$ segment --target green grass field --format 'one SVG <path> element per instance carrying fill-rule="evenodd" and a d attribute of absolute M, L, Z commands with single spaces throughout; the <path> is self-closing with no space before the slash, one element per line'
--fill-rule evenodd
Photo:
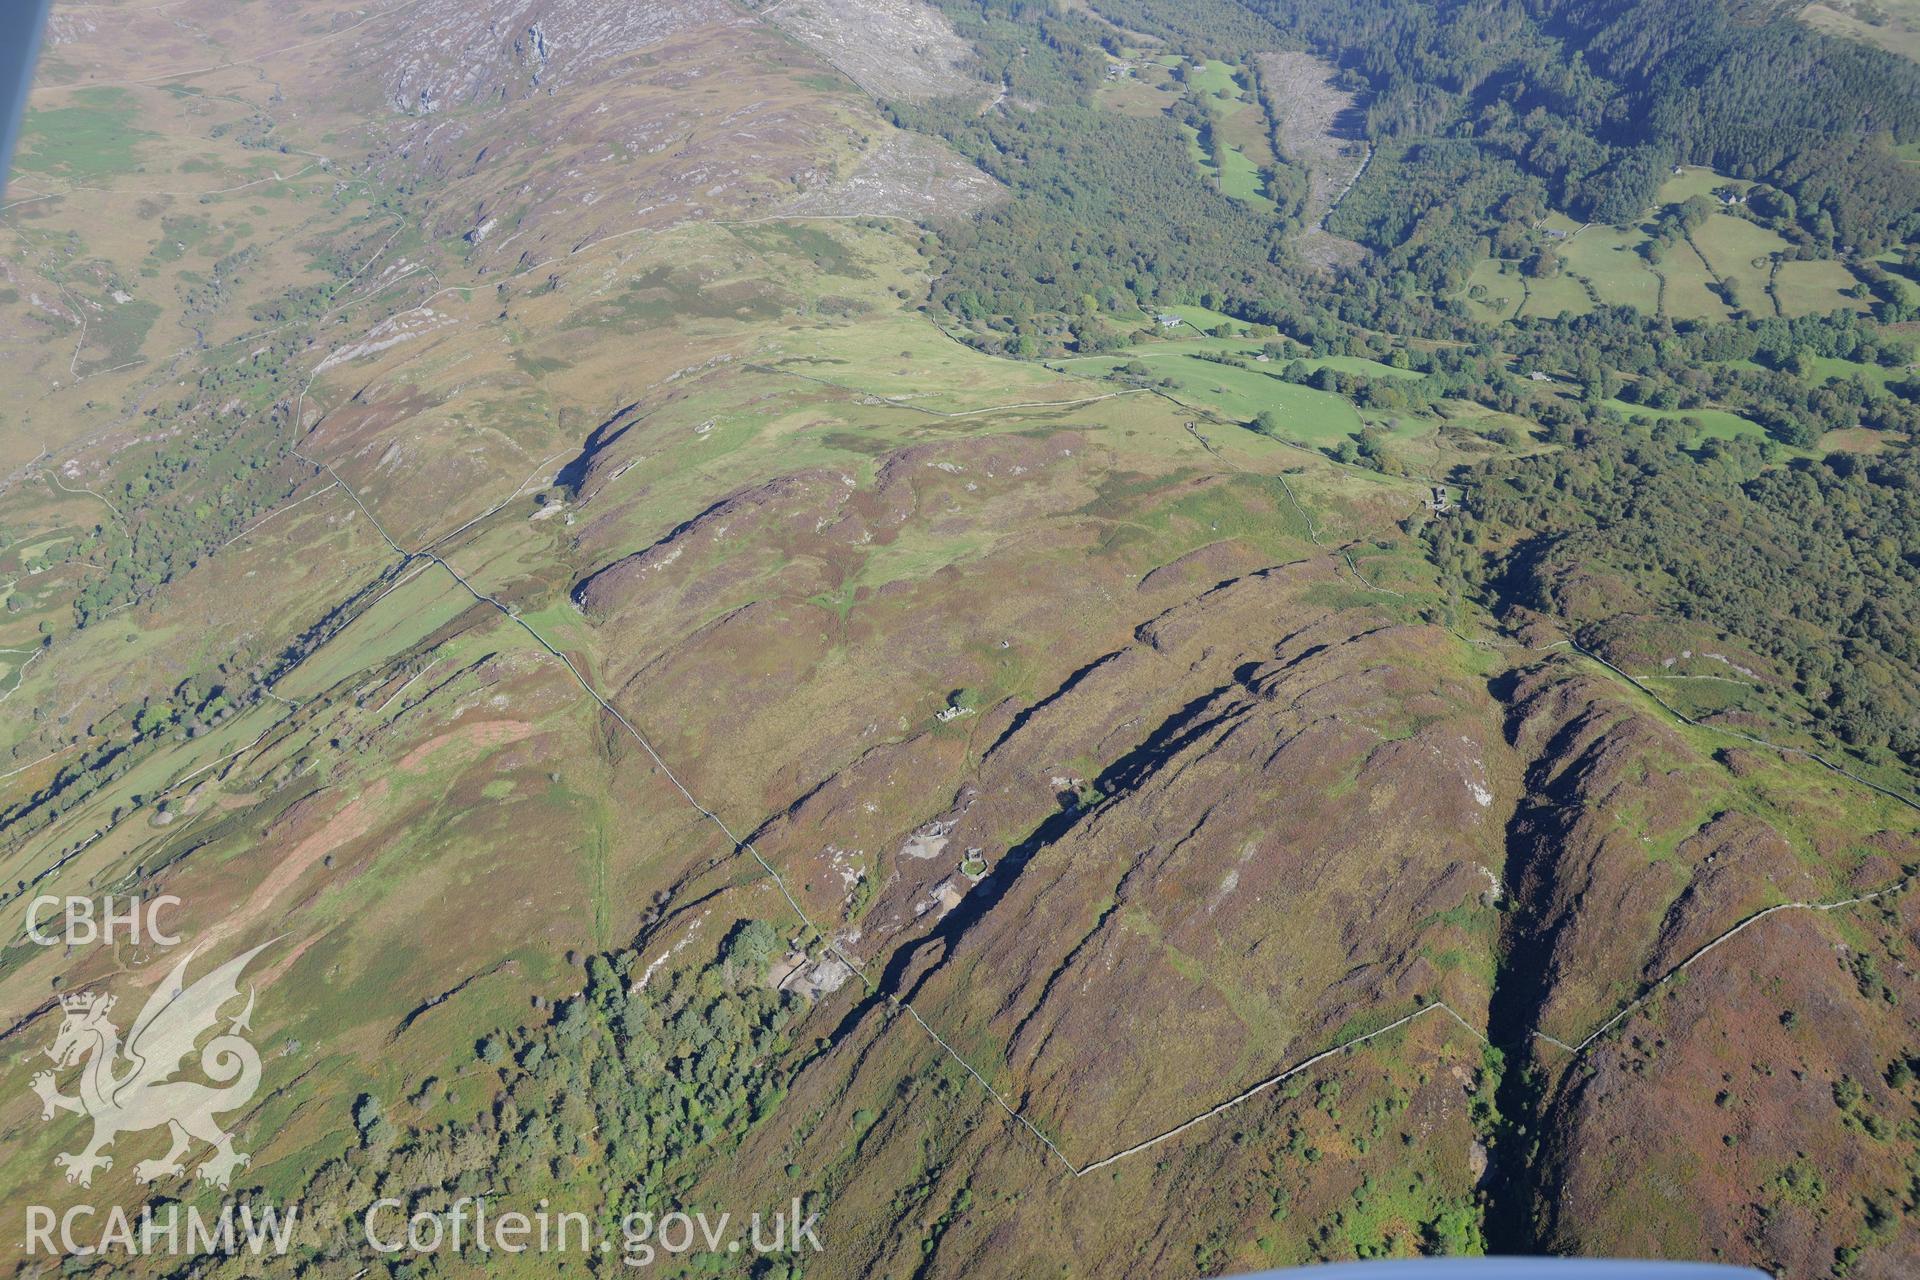
<path fill-rule="evenodd" d="M 1910 304 L 1920 302 L 1920 282 L 1915 279 L 1902 264 L 1901 257 L 1898 253 L 1890 251 L 1877 256 L 1874 260 L 1882 267 L 1888 270 L 1904 300 Z"/>
<path fill-rule="evenodd" d="M 1752 184 L 1727 178 L 1708 169 L 1695 166 L 1686 166 L 1680 174 L 1671 176 L 1661 185 L 1656 197 L 1656 205 L 1678 204 L 1695 196 L 1710 196 L 1718 188 L 1729 185 L 1744 188 Z"/>
<path fill-rule="evenodd" d="M 1239 100 L 1242 96 L 1234 68 L 1227 63 L 1217 60 L 1208 60 L 1204 65 L 1204 70 L 1189 70 L 1186 82 L 1203 93 Z"/>
<path fill-rule="evenodd" d="M 1661 284 L 1659 277 L 1637 249 L 1646 237 L 1637 230 L 1624 230 L 1594 223 L 1561 246 L 1560 253 L 1566 270 L 1590 282 L 1605 303 L 1631 305 L 1649 317 L 1659 313 Z"/>
<path fill-rule="evenodd" d="M 1228 144 L 1217 144 L 1211 156 L 1201 143 L 1198 131 L 1189 126 L 1183 125 L 1190 156 L 1201 171 L 1217 181 L 1222 192 L 1230 197 L 1271 210 L 1278 208 L 1265 194 L 1263 178 L 1257 165 L 1238 147 Z"/>
<path fill-rule="evenodd" d="M 1713 289 L 1713 278 L 1699 255 L 1684 242 L 1672 246 L 1656 268 L 1664 283 L 1663 297 L 1666 314 L 1676 318 L 1689 318 L 1725 321 L 1732 314 Z"/>
<path fill-rule="evenodd" d="M 105 348 L 104 354 L 79 366 L 81 373 L 119 366 L 137 358 L 148 334 L 161 313 L 159 305 L 151 301 L 135 300 L 124 304 L 109 301 L 88 331 L 88 349 Z"/>
<path fill-rule="evenodd" d="M 1637 416 L 1663 421 L 1697 420 L 1699 424 L 1697 439 L 1717 438 L 1722 439 L 1746 438 L 1756 440 L 1768 439 L 1767 433 L 1760 425 L 1729 411 L 1711 408 L 1699 408 L 1687 410 L 1664 410 L 1610 399 L 1606 405 L 1629 418 Z"/>
<path fill-rule="evenodd" d="M 103 87 L 83 89 L 73 94 L 75 105 L 27 112 L 22 122 L 19 146 L 14 163 L 20 171 L 45 174 L 85 182 L 133 170 L 137 163 L 137 147 L 149 134 L 134 127 L 135 109 L 131 95 L 120 89 Z"/>
<path fill-rule="evenodd" d="M 1526 280 L 1527 298 L 1521 310 L 1522 316 L 1550 318 L 1565 313 L 1580 315 L 1592 310 L 1593 304 L 1584 284 L 1579 278 L 1564 273 L 1552 278 Z"/>
<path fill-rule="evenodd" d="M 1262 351 L 1258 341 L 1245 336 L 1235 338 L 1185 338 L 1172 343 L 1143 344 L 1103 358 L 1110 360 L 1123 361 L 1158 352 L 1173 351 L 1190 355 L 1203 352 L 1256 362 Z M 1424 376 L 1415 370 L 1399 368 L 1366 357 L 1346 356 L 1300 356 L 1298 361 L 1313 370 L 1330 368 L 1340 372 L 1370 377 L 1418 380 Z M 1261 372 L 1276 373 L 1283 367 L 1294 362 L 1294 357 L 1287 357 L 1265 366 Z M 1176 308 L 1176 310 L 1205 310 L 1200 308 Z M 1244 326 L 1236 325 L 1244 334 Z"/>
<path fill-rule="evenodd" d="M 1589 311 L 1594 304 L 1631 306 L 1648 315 L 1664 314 L 1678 320 L 1725 321 L 1734 311 L 1715 290 L 1716 277 L 1730 289 L 1740 309 L 1752 316 L 1821 314 L 1840 308 L 1866 310 L 1866 304 L 1843 293 L 1858 283 L 1841 263 L 1829 260 L 1783 261 L 1792 246 L 1777 233 L 1733 214 L 1715 211 L 1688 243 L 1671 245 L 1656 265 L 1643 252 L 1649 238 L 1646 223 L 1624 228 L 1598 224 L 1578 225 L 1561 213 L 1549 214 L 1540 225 L 1565 237 L 1550 243 L 1562 261 L 1562 274 L 1547 280 L 1524 280 L 1517 261 L 1484 259 L 1474 265 L 1462 293 L 1474 318 L 1489 324 L 1522 316 L 1543 317 Z M 1670 205 L 1729 186 L 1744 189 L 1752 184 L 1690 167 L 1662 184 L 1657 205 Z"/>
<path fill-rule="evenodd" d="M 1906 377 L 1904 370 L 1830 357 L 1811 357 L 1811 363 L 1813 367 L 1812 381 L 1823 382 L 1830 378 L 1850 378 L 1858 376 L 1877 389 L 1884 389 L 1889 381 Z"/>
<path fill-rule="evenodd" d="M 0 699 L 10 695 L 22 681 L 25 668 L 39 650 L 32 648 L 0 648 Z"/>
<path fill-rule="evenodd" d="M 1773 299 L 1769 289 L 1774 255 L 1785 251 L 1790 246 L 1775 233 L 1739 217 L 1715 212 L 1693 236 L 1693 241 L 1716 275 L 1732 287 L 1738 305 L 1754 317 L 1774 315 Z"/>
<path fill-rule="evenodd" d="M 1827 260 L 1781 262 L 1774 279 L 1774 294 L 1782 313 L 1788 315 L 1825 314 L 1837 309 L 1867 310 L 1867 304 L 1844 294 L 1858 283 L 1850 271 L 1840 262 Z"/>
<path fill-rule="evenodd" d="M 1264 140 L 1264 120 L 1239 83 L 1237 68 L 1217 59 L 1201 64 L 1189 64 L 1184 73 L 1184 83 L 1196 92 L 1213 117 L 1212 146 L 1203 145 L 1198 130 L 1182 124 L 1193 162 L 1205 174 L 1216 180 L 1225 195 L 1270 210 L 1277 208 L 1266 194 L 1260 164 L 1271 159 Z M 1169 57 L 1162 60 L 1162 66 L 1175 67 L 1183 60 Z"/>
<path fill-rule="evenodd" d="M 1194 330 L 1209 332 L 1223 324 L 1228 325 L 1234 332 L 1245 335 L 1248 328 L 1245 322 L 1220 312 L 1202 306 L 1181 304 L 1157 308 L 1159 312 L 1178 315 L 1193 328 L 1184 330 L 1177 329 L 1172 331 L 1176 335 L 1190 336 Z"/>
<path fill-rule="evenodd" d="M 1301 362 L 1314 369 L 1331 368 L 1337 371 L 1374 377 L 1419 380 L 1425 376 L 1416 370 L 1398 368 L 1369 358 L 1345 356 L 1329 356 L 1325 357 L 1304 357 Z"/>
<path fill-rule="evenodd" d="M 1514 318 L 1518 313 L 1527 292 L 1515 265 L 1495 259 L 1485 259 L 1475 264 L 1467 283 L 1467 303 L 1477 318 L 1485 322 L 1496 322 Z"/>
<path fill-rule="evenodd" d="M 1279 414 L 1287 437 L 1305 443 L 1330 447 L 1363 427 L 1361 416 L 1353 405 L 1338 395 L 1286 382 L 1268 369 L 1246 370 L 1205 360 L 1178 346 L 1169 344 L 1142 348 L 1119 356 L 1103 355 L 1060 362 L 1069 370 L 1087 375 L 1108 374 L 1135 360 L 1148 367 L 1155 379 L 1172 379 L 1172 392 L 1184 401 L 1205 405 L 1230 418 L 1249 422 L 1269 408 Z"/>
<path fill-rule="evenodd" d="M 1278 208 L 1266 195 L 1264 179 L 1257 165 L 1237 146 L 1225 145 L 1218 148 L 1219 176 L 1222 191 L 1230 197 L 1271 210 Z"/>
<path fill-rule="evenodd" d="M 1064 383 L 1041 366 L 984 355 L 948 337 L 919 315 L 902 314 L 868 316 L 857 326 L 820 326 L 793 331 L 761 357 L 767 365 L 937 412 L 966 412 L 996 403 L 1073 399 L 1093 391 Z M 981 387 L 995 388 L 991 395 L 982 396 Z"/>

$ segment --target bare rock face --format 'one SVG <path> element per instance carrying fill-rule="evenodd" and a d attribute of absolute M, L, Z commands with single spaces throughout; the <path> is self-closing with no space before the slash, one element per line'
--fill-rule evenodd
<path fill-rule="evenodd" d="M 502 103 L 567 90 L 612 77 L 627 59 L 674 36 L 739 18 L 739 13 L 721 0 L 638 0 L 634 3 L 608 4 L 601 0 L 430 0 L 411 9 L 405 27 L 381 34 L 367 52 L 379 61 L 387 103 L 397 113 L 426 114 Z"/>
<path fill-rule="evenodd" d="M 492 0 L 484 4 L 431 0 L 407 21 L 368 28 L 350 52 L 354 74 L 379 83 L 388 150 L 376 165 L 388 177 L 445 181 L 434 231 L 467 242 L 470 261 L 483 270 L 523 269 L 607 240 L 689 220 L 734 215 L 819 184 L 819 174 L 835 172 L 856 131 L 817 91 L 804 91 L 796 79 L 821 72 L 821 64 L 773 27 L 720 0 L 650 0 L 618 5 L 599 0 Z"/>
<path fill-rule="evenodd" d="M 985 98 L 990 91 L 966 71 L 973 54 L 942 13 L 922 0 L 785 0 L 767 7 L 765 16 L 812 48 L 869 93 L 881 98 L 915 99 L 976 93 Z"/>
<path fill-rule="evenodd" d="M 1513 692 L 1512 738 L 1531 761 L 1511 833 L 1517 912 L 1509 933 L 1508 977 L 1494 1006 L 1493 1033 L 1519 1035 L 1536 1026 L 1568 1043 L 1587 1045 L 1590 1031 L 1607 1028 L 1577 1059 L 1563 1045 L 1534 1039 L 1530 1052 L 1545 1090 L 1534 1100 L 1519 1086 L 1502 1101 L 1542 1136 L 1534 1165 L 1507 1164 L 1514 1211 L 1533 1218 L 1531 1237 L 1558 1251 L 1639 1256 L 1753 1258 L 1777 1274 L 1818 1274 L 1877 1229 L 1866 1225 L 1903 1177 L 1889 1148 L 1857 1138 L 1912 1105 L 1889 1081 L 1889 1064 L 1904 1060 L 1912 1028 L 1885 1014 L 1916 996 L 1911 971 L 1883 957 L 1902 953 L 1915 929 L 1904 897 L 1858 917 L 1791 906 L 1882 890 L 1899 876 L 1891 851 L 1912 849 L 1911 836 L 1890 829 L 1858 842 L 1859 794 L 1806 784 L 1773 753 L 1712 758 L 1608 680 L 1573 673 L 1557 658 L 1520 677 Z M 1876 1254 L 1876 1274 L 1899 1275 L 1912 1268 L 1911 1250 Z M 1862 1218 L 1836 1207 L 1867 1206 Z"/>
<path fill-rule="evenodd" d="M 1196 1085 L 1167 1071 L 1167 1030 L 1181 1027 L 1180 1061 L 1213 1063 L 1204 1092 L 1230 1096 L 1363 1007 L 1401 1004 L 1438 979 L 1419 956 L 1437 915 L 1473 900 L 1481 885 L 1472 868 L 1497 846 L 1499 823 L 1486 818 L 1469 789 L 1490 723 L 1467 689 L 1431 723 L 1403 738 L 1368 720 L 1384 710 L 1382 677 L 1397 657 L 1429 640 L 1417 632 L 1382 631 L 1316 648 L 1301 638 L 1262 661 L 1223 664 L 1226 681 L 1162 716 L 1145 716 L 1142 737 L 1093 784 L 1114 794 L 1034 857 L 976 930 L 954 940 L 939 969 L 920 984 L 928 1001 L 963 1007 L 1007 1032 L 1010 1062 L 1031 1080 L 1037 1108 L 1086 1141 L 1124 1142 L 1186 1118 Z M 1139 663 L 1138 678 L 1165 677 L 1166 662 Z"/>
<path fill-rule="evenodd" d="M 757 18 L 722 0 L 647 0 L 613 5 L 602 0 L 429 0 L 404 23 L 381 24 L 360 37 L 350 56 L 361 76 L 370 71 L 381 86 L 382 106 L 397 115 L 386 171 L 447 178 L 452 185 L 439 233 L 465 239 L 477 264 L 524 266 L 604 237 L 703 216 L 733 215 L 786 200 L 781 212 L 958 217 L 1000 196 L 1000 186 L 935 141 L 887 130 L 851 164 L 841 153 L 857 146 L 858 131 L 794 82 L 830 62 L 875 97 L 921 97 L 986 90 L 961 69 L 971 52 L 937 11 L 914 0 L 848 6 L 839 0 L 792 0 Z"/>
<path fill-rule="evenodd" d="M 1303 602 L 1332 572 L 1320 563 L 1252 572 L 1166 609 L 1139 626 L 1132 643 L 1101 657 L 1029 707 L 989 712 L 981 733 L 994 735 L 973 776 L 947 809 L 892 841 L 855 947 L 885 970 L 884 984 L 947 1024 L 999 1042 L 1035 1113 L 1088 1148 L 1123 1142 L 1184 1118 L 1197 1095 L 1230 1096 L 1358 1011 L 1443 991 L 1468 1007 L 1486 995 L 1435 970 L 1423 953 L 1443 949 L 1451 928 L 1436 917 L 1480 902 L 1486 865 L 1499 866 L 1503 816 L 1493 801 L 1507 767 L 1497 708 L 1481 686 L 1416 675 L 1443 634 Z M 856 797 L 881 791 L 922 748 L 912 743 L 876 751 L 761 832 L 760 846 L 804 869 L 815 851 L 876 844 L 858 825 Z M 955 868 L 971 853 L 992 868 L 958 903 L 941 902 Z M 830 879 L 819 866 L 797 873 L 817 887 Z M 1168 1029 L 1178 1026 L 1182 1050 L 1169 1056 Z"/>
<path fill-rule="evenodd" d="M 902 216 L 933 219 L 954 219 L 1007 197 L 1003 185 L 937 141 L 920 135 L 900 133 L 887 136 L 861 159 L 854 171 L 830 184 L 807 191 L 783 206 L 782 213 L 810 216 Z"/>

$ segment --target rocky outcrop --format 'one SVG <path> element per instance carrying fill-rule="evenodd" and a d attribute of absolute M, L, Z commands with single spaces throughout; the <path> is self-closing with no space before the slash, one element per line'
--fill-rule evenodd
<path fill-rule="evenodd" d="M 1529 1068 L 1510 1072 L 1499 1099 L 1509 1128 L 1493 1151 L 1491 1237 L 1496 1248 L 1631 1256 L 1755 1258 L 1777 1274 L 1816 1275 L 1871 1233 L 1848 1206 L 1871 1202 L 1899 1180 L 1894 1153 L 1857 1140 L 1868 1114 L 1905 1113 L 1881 1077 L 1915 1030 L 1884 1007 L 1913 993 L 1913 976 L 1893 959 L 1914 927 L 1906 909 L 1862 921 L 1869 946 L 1848 941 L 1850 916 L 1792 910 L 1737 928 L 1776 903 L 1833 901 L 1894 883 L 1896 864 L 1857 843 L 1860 793 L 1816 786 L 1773 752 L 1717 756 L 1650 710 L 1625 687 L 1557 656 L 1518 676 L 1511 691 L 1511 739 L 1527 761 L 1525 794 L 1511 819 L 1508 876 L 1515 898 L 1488 1030 Z M 1853 1080 L 1867 1097 L 1857 1108 L 1836 1107 L 1834 1085 Z M 1876 1252 L 1876 1274 L 1897 1275 L 1910 1252 Z M 1883 829 L 1869 844 L 1912 850 L 1911 836 Z M 1534 1037 L 1536 1026 L 1564 1043 Z"/>

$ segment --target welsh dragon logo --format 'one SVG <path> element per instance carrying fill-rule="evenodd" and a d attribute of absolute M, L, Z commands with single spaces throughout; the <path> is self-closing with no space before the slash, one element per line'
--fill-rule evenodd
<path fill-rule="evenodd" d="M 58 1109 L 85 1115 L 95 1122 L 92 1137 L 82 1151 L 55 1156 L 68 1181 L 90 1187 L 94 1171 L 112 1168 L 112 1158 L 101 1153 L 120 1134 L 167 1126 L 172 1145 L 162 1158 L 141 1161 L 133 1167 L 136 1180 L 144 1184 L 186 1172 L 182 1160 L 197 1139 L 213 1149 L 197 1170 L 200 1179 L 226 1189 L 233 1172 L 249 1163 L 250 1156 L 236 1150 L 215 1116 L 246 1105 L 260 1085 L 261 1063 L 255 1048 L 242 1036 L 254 1005 L 250 988 L 245 1008 L 199 1050 L 200 1070 L 221 1088 L 175 1078 L 203 1033 L 220 1023 L 220 1009 L 239 996 L 239 976 L 264 943 L 187 985 L 184 978 L 193 954 L 182 960 L 143 1008 L 123 1043 L 110 1015 L 115 998 L 87 992 L 61 997 L 63 1020 L 47 1054 L 61 1070 L 82 1062 L 77 1097 L 59 1093 L 54 1071 L 41 1071 L 31 1082 L 43 1103 L 42 1119 L 52 1119 Z"/>

